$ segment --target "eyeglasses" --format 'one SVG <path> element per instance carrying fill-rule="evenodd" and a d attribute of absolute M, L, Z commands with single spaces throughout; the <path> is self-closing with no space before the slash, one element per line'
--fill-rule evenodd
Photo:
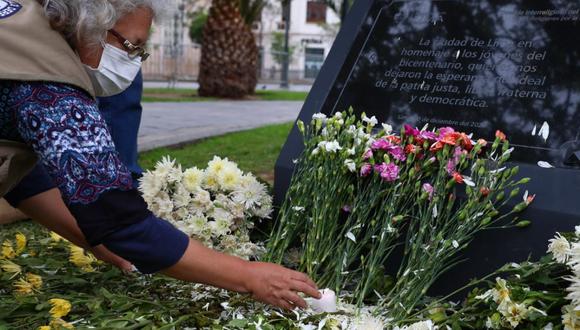
<path fill-rule="evenodd" d="M 130 57 L 134 58 L 137 57 L 141 57 L 141 61 L 144 62 L 150 55 L 146 50 L 144 47 L 135 45 L 125 38 L 115 30 L 112 29 L 108 31 L 123 45 L 127 51 Z"/>

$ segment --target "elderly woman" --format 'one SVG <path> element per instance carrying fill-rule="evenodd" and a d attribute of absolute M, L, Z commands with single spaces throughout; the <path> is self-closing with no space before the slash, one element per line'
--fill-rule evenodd
<path fill-rule="evenodd" d="M 133 263 L 143 273 L 161 272 L 178 279 L 203 283 L 235 291 L 248 293 L 258 300 L 288 309 L 307 306 L 298 292 L 319 298 L 315 285 L 306 275 L 272 264 L 246 261 L 216 252 L 193 240 L 147 210 L 145 202 L 133 187 L 130 173 L 119 159 L 107 128 L 98 110 L 94 97 L 111 95 L 121 92 L 131 84 L 147 55 L 144 48 L 153 19 L 163 11 L 163 1 L 152 0 L 0 0 L 0 139 L 23 142 L 34 150 L 58 191 L 48 186 L 34 194 L 7 197 L 27 214 L 79 244 L 87 243 L 91 246 L 103 245 L 117 255 Z"/>

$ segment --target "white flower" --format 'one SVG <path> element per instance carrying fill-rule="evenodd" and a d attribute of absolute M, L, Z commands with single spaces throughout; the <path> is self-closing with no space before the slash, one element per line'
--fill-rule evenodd
<path fill-rule="evenodd" d="M 218 183 L 222 189 L 228 191 L 232 191 L 236 189 L 240 183 L 242 175 L 242 172 L 236 167 L 231 166 L 227 166 L 221 170 L 217 175 Z"/>
<path fill-rule="evenodd" d="M 558 233 L 554 238 L 549 240 L 550 243 L 548 247 L 548 253 L 552 253 L 554 260 L 560 263 L 566 263 L 570 254 L 571 246 L 567 239 Z"/>
<path fill-rule="evenodd" d="M 402 329 L 407 330 L 432 330 L 436 329 L 432 321 L 431 320 L 428 320 L 424 321 L 418 322 L 404 328 Z"/>
<path fill-rule="evenodd" d="M 139 187 L 145 199 L 149 202 L 149 200 L 159 193 L 162 189 L 164 184 L 164 180 L 161 180 L 158 176 L 154 175 L 151 171 L 147 171 L 140 180 L 140 185 Z"/>
<path fill-rule="evenodd" d="M 299 206 L 296 206 L 292 207 L 292 210 L 296 212 L 302 212 L 306 209 L 303 207 Z"/>
<path fill-rule="evenodd" d="M 576 236 L 580 236 L 580 226 L 575 226 L 575 232 Z"/>
<path fill-rule="evenodd" d="M 191 196 L 190 191 L 186 189 L 184 185 L 180 184 L 177 184 L 175 191 L 172 197 L 174 204 L 174 206 L 178 208 L 187 206 L 190 202 L 191 200 Z"/>
<path fill-rule="evenodd" d="M 571 284 L 566 290 L 568 294 L 566 298 L 571 301 L 572 301 L 573 305 L 578 306 L 580 306 L 580 279 L 576 273 L 576 276 L 568 277 L 565 279 L 572 283 Z"/>
<path fill-rule="evenodd" d="M 327 119 L 327 118 L 326 114 L 320 113 L 315 113 L 312 118 L 316 120 L 321 120 L 323 121 Z"/>
<path fill-rule="evenodd" d="M 318 155 L 320 153 L 320 149 L 321 148 L 317 147 L 313 149 L 312 154 L 313 155 Z"/>
<path fill-rule="evenodd" d="M 153 174 L 163 179 L 167 179 L 170 173 L 174 171 L 175 165 L 175 160 L 172 160 L 169 156 L 164 156 L 161 161 L 157 162 L 157 163 L 153 172 Z"/>
<path fill-rule="evenodd" d="M 352 325 L 349 329 L 356 330 L 383 330 L 386 326 L 384 322 L 381 320 L 370 315 L 364 314 L 366 315 L 362 315 L 356 319 L 354 321 Z"/>
<path fill-rule="evenodd" d="M 386 123 L 383 123 L 382 125 L 384 132 L 385 130 L 385 135 L 390 135 L 392 133 L 393 129 L 394 128 L 390 125 Z"/>
<path fill-rule="evenodd" d="M 193 213 L 205 212 L 210 209 L 213 205 L 213 203 L 211 199 L 211 196 L 209 192 L 205 190 L 198 190 L 195 194 L 191 202 L 192 205 L 194 209 L 191 211 L 197 211 Z"/>
<path fill-rule="evenodd" d="M 504 279 L 497 277 L 496 280 L 496 286 L 492 291 L 492 295 L 494 300 L 497 304 L 502 305 L 502 303 L 509 302 L 511 301 L 509 288 L 507 287 L 507 283 Z"/>
<path fill-rule="evenodd" d="M 208 221 L 206 217 L 200 216 L 193 216 L 188 222 L 190 223 L 193 230 L 197 233 L 201 233 L 204 229 L 206 226 Z"/>
<path fill-rule="evenodd" d="M 500 313 L 505 316 L 507 320 L 513 328 L 517 327 L 521 321 L 525 319 L 527 315 L 527 307 L 523 304 L 511 303 L 505 304 L 505 308 L 500 308 Z"/>
<path fill-rule="evenodd" d="M 344 162 L 344 164 L 350 172 L 355 173 L 356 171 L 356 166 L 355 162 L 351 159 L 346 159 Z"/>
<path fill-rule="evenodd" d="M 267 194 L 267 189 L 265 185 L 257 181 L 251 174 L 247 174 L 243 176 L 239 186 L 233 191 L 232 196 L 232 200 L 237 203 L 243 204 L 245 208 L 249 210 L 255 207 L 259 207 L 262 201 Z"/>
<path fill-rule="evenodd" d="M 354 146 L 353 148 L 347 149 L 347 154 L 352 156 L 356 154 L 356 150 Z"/>
<path fill-rule="evenodd" d="M 201 186 L 204 176 L 204 172 L 196 167 L 194 167 L 186 170 L 183 174 L 182 183 L 188 191 L 192 193 L 196 192 Z"/>
<path fill-rule="evenodd" d="M 207 169 L 207 173 L 216 175 L 220 172 L 228 165 L 228 161 L 227 158 L 223 159 L 217 156 L 214 156 L 212 160 L 208 163 Z"/>
<path fill-rule="evenodd" d="M 213 234 L 218 237 L 221 236 L 229 234 L 231 224 L 232 224 L 230 220 L 226 218 L 220 218 L 214 221 L 210 222 L 209 223 L 209 224 Z"/>
<path fill-rule="evenodd" d="M 342 150 L 342 148 L 339 143 L 338 141 L 334 140 L 329 142 L 328 142 L 325 147 L 328 152 L 336 152 L 340 150 Z"/>
<path fill-rule="evenodd" d="M 378 121 L 376 117 L 374 116 L 373 116 L 370 118 L 367 117 L 366 114 L 363 114 L 362 119 L 362 121 L 374 127 L 375 126 L 378 124 Z"/>
<path fill-rule="evenodd" d="M 562 323 L 564 325 L 564 329 L 567 330 L 575 330 L 579 328 L 580 328 L 580 312 L 575 309 L 573 305 L 568 305 L 563 308 Z"/>
<path fill-rule="evenodd" d="M 458 247 L 459 249 L 459 243 L 455 240 L 453 240 L 452 243 L 453 247 L 457 249 Z"/>

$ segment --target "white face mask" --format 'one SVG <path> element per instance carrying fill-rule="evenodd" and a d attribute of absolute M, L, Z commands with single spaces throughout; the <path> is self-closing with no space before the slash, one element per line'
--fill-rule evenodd
<path fill-rule="evenodd" d="M 133 59 L 129 57 L 128 53 L 109 44 L 103 46 L 104 50 L 98 68 L 95 69 L 85 64 L 85 69 L 91 80 L 95 89 L 96 96 L 105 97 L 119 94 L 128 88 L 132 83 L 141 69 L 141 58 L 138 56 Z"/>

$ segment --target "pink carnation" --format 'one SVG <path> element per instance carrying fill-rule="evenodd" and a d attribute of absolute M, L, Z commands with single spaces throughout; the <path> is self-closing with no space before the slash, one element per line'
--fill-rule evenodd
<path fill-rule="evenodd" d="M 402 162 L 406 160 L 406 156 L 403 148 L 399 146 L 393 146 L 389 152 L 394 158 Z"/>
<path fill-rule="evenodd" d="M 375 165 L 375 171 L 379 173 L 381 177 L 384 181 L 391 182 L 397 180 L 399 176 L 399 167 L 393 163 L 385 164 L 387 163 L 381 163 L 383 164 Z"/>
<path fill-rule="evenodd" d="M 363 164 L 360 171 L 360 175 L 363 177 L 367 177 L 372 171 L 372 165 L 368 163 L 364 163 L 366 164 Z"/>
<path fill-rule="evenodd" d="M 392 147 L 392 143 L 389 141 L 385 139 L 380 139 L 372 143 L 371 148 L 374 150 L 388 150 Z"/>

